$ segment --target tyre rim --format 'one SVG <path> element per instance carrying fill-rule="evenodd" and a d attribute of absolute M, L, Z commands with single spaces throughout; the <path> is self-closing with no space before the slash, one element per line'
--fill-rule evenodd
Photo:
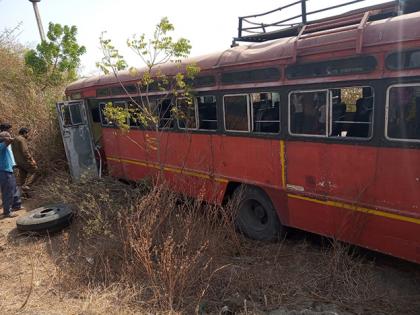
<path fill-rule="evenodd" d="M 258 201 L 254 200 L 245 200 L 241 208 L 241 221 L 250 228 L 256 230 L 260 230 L 264 229 L 268 222 L 268 215 L 266 209 Z"/>
<path fill-rule="evenodd" d="M 37 218 L 44 218 L 44 217 L 53 215 L 57 213 L 60 209 L 58 208 L 47 208 L 33 215 L 35 216 L 32 217 Z"/>

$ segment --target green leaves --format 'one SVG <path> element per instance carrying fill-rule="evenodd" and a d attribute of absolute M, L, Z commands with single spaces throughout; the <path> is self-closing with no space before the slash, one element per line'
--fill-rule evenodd
<path fill-rule="evenodd" d="M 50 23 L 48 29 L 47 36 L 48 40 L 44 41 L 37 45 L 36 49 L 32 49 L 26 52 L 25 57 L 25 63 L 30 70 L 30 73 L 35 76 L 38 82 L 44 85 L 43 89 L 48 86 L 57 86 L 65 82 L 77 79 L 77 70 L 80 65 L 80 56 L 84 54 L 86 50 L 84 46 L 79 46 L 76 39 L 77 31 L 77 27 Z"/>
<path fill-rule="evenodd" d="M 191 81 L 201 70 L 195 64 L 183 65 L 180 60 L 189 56 L 191 49 L 190 41 L 184 38 L 174 40 L 172 34 L 175 29 L 173 24 L 169 22 L 168 18 L 164 16 L 155 27 L 150 39 L 145 34 L 134 35 L 127 40 L 127 45 L 134 53 L 138 55 L 147 68 L 139 73 L 134 67 L 129 68 L 129 74 L 138 78 L 138 89 L 141 93 L 140 99 L 134 99 L 130 96 L 130 110 L 127 111 L 121 108 L 107 109 L 104 115 L 123 129 L 128 129 L 124 123 L 128 119 L 149 128 L 157 129 L 163 125 L 168 125 L 168 120 L 179 117 L 185 117 L 183 110 L 175 108 L 163 111 L 157 109 L 163 106 L 163 101 L 174 98 L 183 98 L 185 104 L 189 104 L 188 114 L 194 106 L 191 91 Z M 113 73 L 118 80 L 118 71 L 128 68 L 127 64 L 123 57 L 109 39 L 104 38 L 104 32 L 99 39 L 103 54 L 103 58 L 96 65 L 106 74 Z M 160 70 L 159 66 L 168 63 L 176 63 L 179 71 L 175 75 L 168 76 Z M 148 95 L 150 91 L 157 92 L 162 92 L 161 99 L 151 102 Z M 124 84 L 119 80 L 121 87 Z"/>
<path fill-rule="evenodd" d="M 97 62 L 96 65 L 106 74 L 110 73 L 111 71 L 114 72 L 126 69 L 128 65 L 127 64 L 123 57 L 115 47 L 112 43 L 110 39 L 103 38 L 106 32 L 102 32 L 102 33 L 99 39 L 102 51 L 104 55 L 100 62 Z"/>

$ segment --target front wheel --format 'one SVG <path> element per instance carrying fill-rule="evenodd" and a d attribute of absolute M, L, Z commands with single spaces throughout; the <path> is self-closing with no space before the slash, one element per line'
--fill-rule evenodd
<path fill-rule="evenodd" d="M 238 208 L 235 220 L 235 224 L 238 230 L 250 238 L 257 240 L 261 240 L 268 241 L 277 239 L 282 234 L 283 229 L 273 205 L 270 199 L 264 191 L 256 187 L 248 186 L 244 186 L 244 187 L 237 189 L 234 194 L 234 200 L 238 202 Z"/>

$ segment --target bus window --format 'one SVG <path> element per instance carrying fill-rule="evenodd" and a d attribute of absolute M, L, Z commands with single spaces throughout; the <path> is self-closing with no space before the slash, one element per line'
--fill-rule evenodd
<path fill-rule="evenodd" d="M 373 104 L 373 91 L 371 87 L 352 87 L 348 88 L 330 89 L 331 105 L 331 115 L 329 132 L 329 136 L 338 137 L 348 137 L 367 138 L 371 137 L 372 132 Z"/>
<path fill-rule="evenodd" d="M 230 131 L 238 131 L 245 132 L 250 131 L 249 120 L 249 96 L 245 94 L 239 95 L 228 95 L 224 96 L 223 100 L 224 108 L 224 116 L 225 130 Z"/>
<path fill-rule="evenodd" d="M 141 111 L 138 104 L 137 104 L 130 100 L 127 104 L 127 108 L 130 115 L 129 122 L 130 127 L 133 128 L 138 128 L 142 125 L 141 122 Z"/>
<path fill-rule="evenodd" d="M 401 51 L 390 54 L 386 59 L 386 65 L 388 69 L 393 70 L 412 69 L 416 69 L 420 68 L 420 50 L 411 50 L 409 51 Z"/>
<path fill-rule="evenodd" d="M 177 110 L 178 108 L 177 115 L 178 127 L 182 129 L 197 129 L 196 114 L 196 110 L 195 106 L 194 101 L 193 99 L 184 98 L 181 98 L 177 99 Z"/>
<path fill-rule="evenodd" d="M 294 92 L 289 94 L 289 129 L 290 134 L 303 135 L 327 136 L 327 109 L 328 105 L 327 100 L 327 90 L 318 90 L 316 91 Z"/>
<path fill-rule="evenodd" d="M 107 118 L 104 111 L 106 106 L 109 104 L 113 106 L 113 107 L 117 107 L 121 109 L 126 109 L 126 102 L 122 101 L 118 101 L 120 102 L 111 103 L 113 102 L 103 103 L 101 103 L 99 104 L 101 116 L 101 122 L 102 126 L 115 126 L 115 123 Z"/>
<path fill-rule="evenodd" d="M 80 105 L 79 103 L 77 104 L 72 104 L 68 107 L 70 107 L 70 111 L 72 120 L 72 125 L 82 124 L 82 118 L 80 110 Z"/>
<path fill-rule="evenodd" d="M 279 133 L 280 129 L 280 113 L 279 109 L 280 103 L 280 97 L 279 93 L 252 93 L 251 96 L 252 102 L 253 124 L 253 132 L 270 133 Z"/>
<path fill-rule="evenodd" d="M 217 115 L 216 96 L 201 96 L 196 98 L 199 122 L 199 129 L 206 130 L 217 130 L 218 126 L 217 121 Z"/>
<path fill-rule="evenodd" d="M 62 114 L 63 118 L 64 126 L 68 126 L 72 125 L 72 123 L 71 119 L 69 106 L 66 106 L 66 105 L 62 107 Z"/>
<path fill-rule="evenodd" d="M 386 134 L 386 138 L 405 141 L 420 141 L 420 85 L 401 85 L 390 87 L 388 90 L 387 100 L 388 100 L 386 116 L 387 121 Z"/>
<path fill-rule="evenodd" d="M 106 126 L 111 124 L 110 123 L 105 115 L 104 111 L 106 104 L 107 103 L 101 103 L 99 104 L 100 112 L 100 117 L 102 126 Z"/>
<path fill-rule="evenodd" d="M 156 107 L 157 111 L 157 115 L 159 119 L 159 128 L 166 129 L 173 128 L 173 119 L 171 113 L 173 107 L 173 103 L 171 99 L 164 99 L 159 101 Z"/>

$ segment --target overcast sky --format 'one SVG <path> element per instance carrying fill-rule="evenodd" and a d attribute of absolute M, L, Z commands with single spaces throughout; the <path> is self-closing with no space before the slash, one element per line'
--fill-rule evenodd
<path fill-rule="evenodd" d="M 42 0 L 38 5 L 45 31 L 47 31 L 48 23 L 52 22 L 69 25 L 76 25 L 78 29 L 78 41 L 87 48 L 87 52 L 82 58 L 82 74 L 87 75 L 100 72 L 95 68 L 95 63 L 101 59 L 98 39 L 102 31 L 107 31 L 108 35 L 114 42 L 129 62 L 130 66 L 143 66 L 140 62 L 126 47 L 126 39 L 135 33 L 139 34 L 144 33 L 149 34 L 162 17 L 167 16 L 175 26 L 176 30 L 175 37 L 181 36 L 190 40 L 193 48 L 191 55 L 199 55 L 222 50 L 229 48 L 233 37 L 237 36 L 238 16 L 250 15 L 265 12 L 295 1 L 293 0 L 194 0 L 99 0 Z M 32 5 L 28 0 L 0 0 L 0 32 L 7 28 L 12 28 L 21 23 L 19 41 L 30 47 L 35 47 L 40 40 Z M 348 0 L 309 0 L 307 5 L 309 11 L 350 1 Z M 387 0 L 368 0 L 350 7 L 353 8 L 387 2 Z M 289 17 L 297 12 L 289 11 L 283 13 L 283 18 Z M 280 19 L 278 15 L 268 18 L 268 22 L 273 22 Z M 334 13 L 341 13 L 344 9 L 340 9 Z"/>

